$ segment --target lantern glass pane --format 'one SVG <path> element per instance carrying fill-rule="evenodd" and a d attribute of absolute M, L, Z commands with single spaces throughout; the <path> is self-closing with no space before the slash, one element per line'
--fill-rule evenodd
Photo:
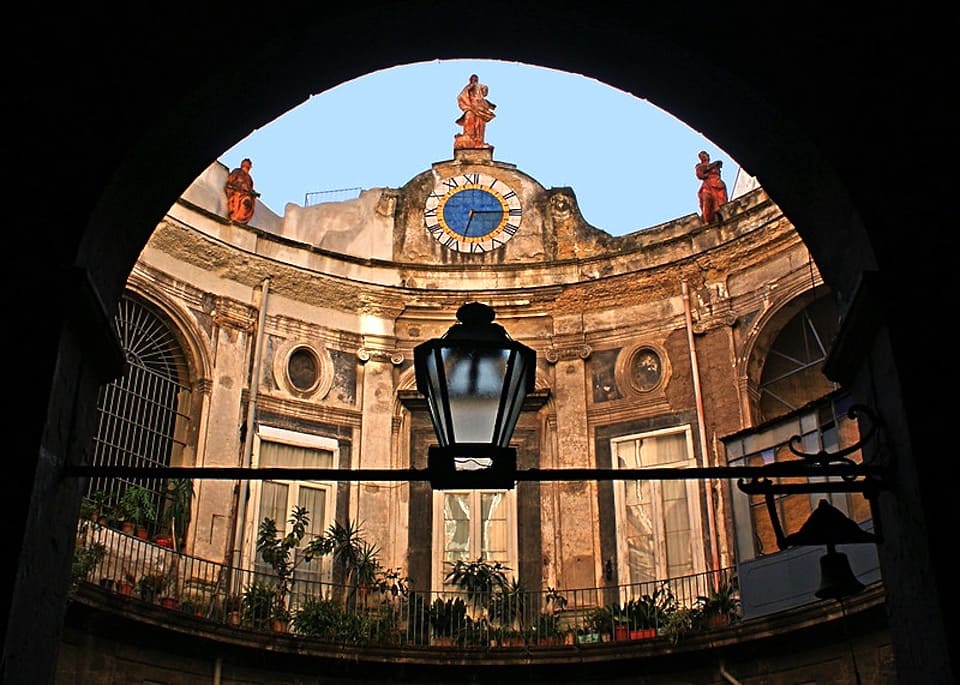
<path fill-rule="evenodd" d="M 446 377 L 449 403 L 453 429 L 453 443 L 491 443 L 494 437 L 494 430 L 498 413 L 509 351 L 495 348 L 461 349 L 446 347 L 442 349 L 444 372 Z"/>
<path fill-rule="evenodd" d="M 439 395 L 440 382 L 439 375 L 439 361 L 433 350 L 423 356 L 423 367 L 427 375 L 428 384 L 426 388 L 421 390 L 427 400 L 427 404 L 436 435 L 441 445 L 449 444 L 446 425 L 443 419 L 441 407 L 442 401 Z"/>
<path fill-rule="evenodd" d="M 505 394 L 505 403 L 504 410 L 506 414 L 497 439 L 498 445 L 502 447 L 508 447 L 522 407 L 527 388 L 526 377 L 529 372 L 524 355 L 512 351 L 513 361 L 510 368 L 511 374 L 507 381 L 509 385 Z"/>

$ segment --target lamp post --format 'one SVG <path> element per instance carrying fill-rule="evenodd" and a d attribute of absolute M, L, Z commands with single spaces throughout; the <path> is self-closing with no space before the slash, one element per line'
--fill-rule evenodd
<path fill-rule="evenodd" d="M 424 342 L 414 348 L 414 364 L 417 390 L 426 398 L 430 416 L 439 445 L 430 447 L 428 455 L 428 471 L 432 489 L 512 489 L 516 483 L 517 451 L 509 446 L 525 397 L 534 390 L 536 357 L 533 350 L 511 339 L 503 327 L 494 323 L 495 313 L 489 305 L 473 302 L 462 305 L 457 312 L 458 321 L 441 337 Z"/>

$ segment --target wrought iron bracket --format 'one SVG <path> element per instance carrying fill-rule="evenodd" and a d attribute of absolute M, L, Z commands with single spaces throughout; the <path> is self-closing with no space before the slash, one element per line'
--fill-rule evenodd
<path fill-rule="evenodd" d="M 834 452 L 823 450 L 813 453 L 802 452 L 798 447 L 802 442 L 802 436 L 796 435 L 789 438 L 788 447 L 791 452 L 802 458 L 796 461 L 778 462 L 763 466 L 749 480 L 742 478 L 737 481 L 737 488 L 748 495 L 763 495 L 779 549 L 786 549 L 789 545 L 777 512 L 776 495 L 812 493 L 861 493 L 868 501 L 874 523 L 876 539 L 880 540 L 879 518 L 875 509 L 877 493 L 887 485 L 882 470 L 878 465 L 866 462 L 858 462 L 847 456 L 860 450 L 876 436 L 880 423 L 877 416 L 866 406 L 854 403 L 847 411 L 848 417 L 859 422 L 866 416 L 868 422 L 856 443 Z M 797 470 L 792 476 L 806 478 L 805 482 L 782 483 L 771 479 L 783 477 L 783 470 L 788 466 Z M 829 481 L 821 479 L 830 476 L 838 476 L 840 480 Z"/>

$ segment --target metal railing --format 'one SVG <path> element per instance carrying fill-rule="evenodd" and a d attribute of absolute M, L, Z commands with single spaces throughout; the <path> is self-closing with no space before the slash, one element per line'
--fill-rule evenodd
<path fill-rule="evenodd" d="M 736 605 L 738 590 L 732 569 L 637 584 L 563 590 L 527 590 L 514 583 L 488 589 L 437 592 L 409 590 L 401 580 L 372 587 L 357 587 L 298 577 L 284 596 L 278 596 L 275 576 L 200 559 L 90 521 L 80 521 L 74 565 L 74 589 L 83 583 L 100 585 L 106 591 L 128 596 L 130 600 L 155 604 L 243 630 L 284 632 L 336 644 L 406 647 L 421 646 L 478 649 L 521 647 L 575 646 L 612 641 L 630 641 L 661 637 L 675 640 L 687 633 L 708 629 L 718 620 L 724 623 L 738 620 Z"/>
<path fill-rule="evenodd" d="M 334 202 L 358 198 L 363 189 L 362 187 L 352 187 L 348 188 L 335 189 L 323 191 L 309 192 L 305 194 L 304 206 L 307 207 L 327 202 Z"/>

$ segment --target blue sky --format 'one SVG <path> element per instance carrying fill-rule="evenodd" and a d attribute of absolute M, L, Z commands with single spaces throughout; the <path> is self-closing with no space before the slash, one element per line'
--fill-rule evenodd
<path fill-rule="evenodd" d="M 488 99 L 497 104 L 496 118 L 487 125 L 486 141 L 494 146 L 493 160 L 514 164 L 546 187 L 571 186 L 587 222 L 613 235 L 626 234 L 698 211 L 694 166 L 701 148 L 724 162 L 722 175 L 731 193 L 739 166 L 733 158 L 695 130 L 649 102 L 580 75 L 516 63 L 484 60 L 447 60 L 400 66 L 367 75 L 317 95 L 245 138 L 220 156 L 219 161 L 232 170 L 247 156 L 253 161 L 252 176 L 263 203 L 280 215 L 288 202 L 304 205 L 306 194 L 345 188 L 399 187 L 436 162 L 453 159 L 453 134 L 460 132 L 456 96 L 473 72 L 489 87 Z"/>

